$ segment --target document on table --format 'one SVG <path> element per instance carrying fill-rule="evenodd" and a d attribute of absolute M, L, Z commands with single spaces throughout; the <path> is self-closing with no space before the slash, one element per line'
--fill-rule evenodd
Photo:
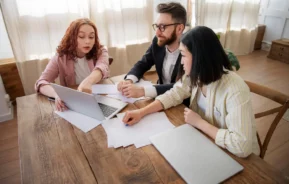
<path fill-rule="evenodd" d="M 117 94 L 121 93 L 117 90 L 117 86 L 114 84 L 94 84 L 96 85 L 92 85 L 92 93 L 97 94 Z"/>
<path fill-rule="evenodd" d="M 101 121 L 95 119 L 73 111 L 71 110 L 66 110 L 62 112 L 58 111 L 55 111 L 55 113 L 78 128 L 84 132 L 86 133 L 100 124 L 101 124 Z"/>
<path fill-rule="evenodd" d="M 117 90 L 117 86 L 119 82 L 115 83 L 117 84 L 96 84 L 92 85 L 92 93 L 97 94 L 112 94 L 110 95 L 122 94 Z M 140 86 L 152 86 L 152 83 L 149 81 L 145 81 L 141 79 L 138 83 L 135 83 L 135 85 Z"/>
<path fill-rule="evenodd" d="M 103 121 L 102 125 L 105 130 L 107 134 L 108 143 L 108 147 L 112 147 L 116 148 L 121 147 L 126 147 L 133 144 L 138 148 L 144 146 L 151 144 L 149 137 L 171 129 L 175 127 L 168 119 L 164 112 L 156 112 L 158 113 L 151 114 L 146 116 L 142 119 L 137 124 L 130 126 L 126 126 L 122 121 L 124 113 L 118 114 L 116 118 L 108 120 Z"/>
<path fill-rule="evenodd" d="M 98 84 L 92 85 L 92 93 L 95 94 L 107 94 L 107 96 L 113 98 L 118 99 L 124 102 L 129 103 L 133 103 L 138 100 L 144 99 L 146 97 L 134 98 L 128 98 L 124 96 L 117 90 L 117 86 L 118 82 L 115 84 Z M 145 81 L 141 79 L 138 83 L 135 83 L 136 86 L 152 86 L 152 83 L 149 81 Z"/>
<path fill-rule="evenodd" d="M 135 98 L 128 98 L 119 93 L 120 94 L 114 95 L 106 95 L 109 97 L 121 100 L 122 101 L 128 103 L 134 103 L 136 101 L 143 99 L 145 99 L 145 97 Z"/>
<path fill-rule="evenodd" d="M 139 82 L 135 83 L 133 83 L 137 86 L 152 86 L 153 85 L 151 81 L 146 81 L 142 79 L 140 79 Z M 119 82 L 116 82 L 115 85 L 117 86 Z"/>

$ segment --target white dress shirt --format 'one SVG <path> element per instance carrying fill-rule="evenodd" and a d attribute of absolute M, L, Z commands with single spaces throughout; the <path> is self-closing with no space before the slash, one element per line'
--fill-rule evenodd
<path fill-rule="evenodd" d="M 82 57 L 84 58 L 77 58 L 75 62 L 74 63 L 74 68 L 76 84 L 79 84 L 91 73 L 88 64 L 86 57 Z"/>
<path fill-rule="evenodd" d="M 170 84 L 171 82 L 171 77 L 177 60 L 180 53 L 180 50 L 178 49 L 174 50 L 176 51 L 170 52 L 167 47 L 166 45 L 166 53 L 164 58 L 162 71 L 163 75 L 162 78 L 163 84 Z M 147 97 L 151 97 L 153 98 L 157 96 L 157 92 L 155 87 L 151 86 L 146 86 L 148 87 L 144 87 L 145 95 Z M 128 75 L 126 79 L 129 79 L 133 81 L 133 83 L 135 83 L 139 80 L 138 79 L 136 76 L 132 75 Z"/>

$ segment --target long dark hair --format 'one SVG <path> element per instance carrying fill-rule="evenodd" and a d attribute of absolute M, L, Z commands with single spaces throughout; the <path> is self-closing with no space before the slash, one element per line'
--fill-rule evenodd
<path fill-rule="evenodd" d="M 186 33 L 182 36 L 181 40 L 182 44 L 187 47 L 188 51 L 192 54 L 192 66 L 190 76 L 192 86 L 200 85 L 199 86 L 207 85 L 220 79 L 222 75 L 228 73 L 223 69 L 232 70 L 232 66 L 218 38 L 214 31 L 207 27 L 203 26 L 197 26 Z M 184 73 L 183 67 L 180 65 L 178 76 L 180 79 Z"/>

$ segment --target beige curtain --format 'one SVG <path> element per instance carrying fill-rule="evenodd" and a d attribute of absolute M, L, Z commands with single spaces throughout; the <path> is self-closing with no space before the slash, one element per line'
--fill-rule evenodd
<path fill-rule="evenodd" d="M 48 0 L 1 0 L 1 7 L 5 23 L 21 79 L 24 89 L 26 95 L 34 93 L 34 84 L 41 74 L 50 59 L 55 53 L 56 49 L 66 30 L 70 23 L 77 18 L 86 17 L 95 22 L 99 32 L 99 36 L 102 44 L 108 47 L 110 56 L 114 57 L 114 61 L 111 67 L 111 75 L 116 75 L 126 73 L 132 66 L 143 54 L 147 48 L 153 36 L 151 27 L 152 21 L 152 0 L 138 0 L 140 1 L 128 0 L 124 1 L 118 0 Z"/>
<path fill-rule="evenodd" d="M 256 38 L 257 32 L 258 18 L 258 14 L 260 6 L 260 0 L 192 0 L 192 5 L 195 9 L 195 14 L 192 20 L 192 25 L 203 25 L 211 28 L 217 33 L 221 35 L 220 41 L 224 47 L 231 50 L 237 55 L 242 55 L 247 54 L 253 51 L 254 47 L 254 43 Z"/>
<path fill-rule="evenodd" d="M 34 93 L 34 84 L 41 74 L 49 60 L 55 53 L 56 48 L 64 34 L 66 29 L 72 20 L 82 17 L 88 17 L 89 13 L 88 2 L 84 0 L 48 0 L 50 1 L 42 0 L 1 0 L 1 7 L 5 23 L 15 59 L 23 86 L 26 95 Z"/>
<path fill-rule="evenodd" d="M 110 66 L 111 76 L 119 75 L 128 72 L 135 63 L 140 59 L 147 49 L 154 35 L 154 33 L 151 26 L 153 22 L 153 0 L 105 0 L 91 0 L 90 15 L 91 20 L 95 22 L 98 27 L 99 36 L 101 40 L 101 43 L 108 46 L 110 56 L 114 58 L 114 63 Z"/>

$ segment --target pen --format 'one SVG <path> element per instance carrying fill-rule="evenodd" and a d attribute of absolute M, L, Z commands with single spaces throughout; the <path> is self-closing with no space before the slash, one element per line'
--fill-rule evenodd
<path fill-rule="evenodd" d="M 52 97 L 48 97 L 49 102 L 50 101 L 53 101 L 54 103 L 55 100 L 56 99 Z"/>
<path fill-rule="evenodd" d="M 131 121 L 133 119 L 131 118 L 130 117 L 128 121 Z M 129 126 L 129 124 L 124 125 L 127 126 Z"/>

